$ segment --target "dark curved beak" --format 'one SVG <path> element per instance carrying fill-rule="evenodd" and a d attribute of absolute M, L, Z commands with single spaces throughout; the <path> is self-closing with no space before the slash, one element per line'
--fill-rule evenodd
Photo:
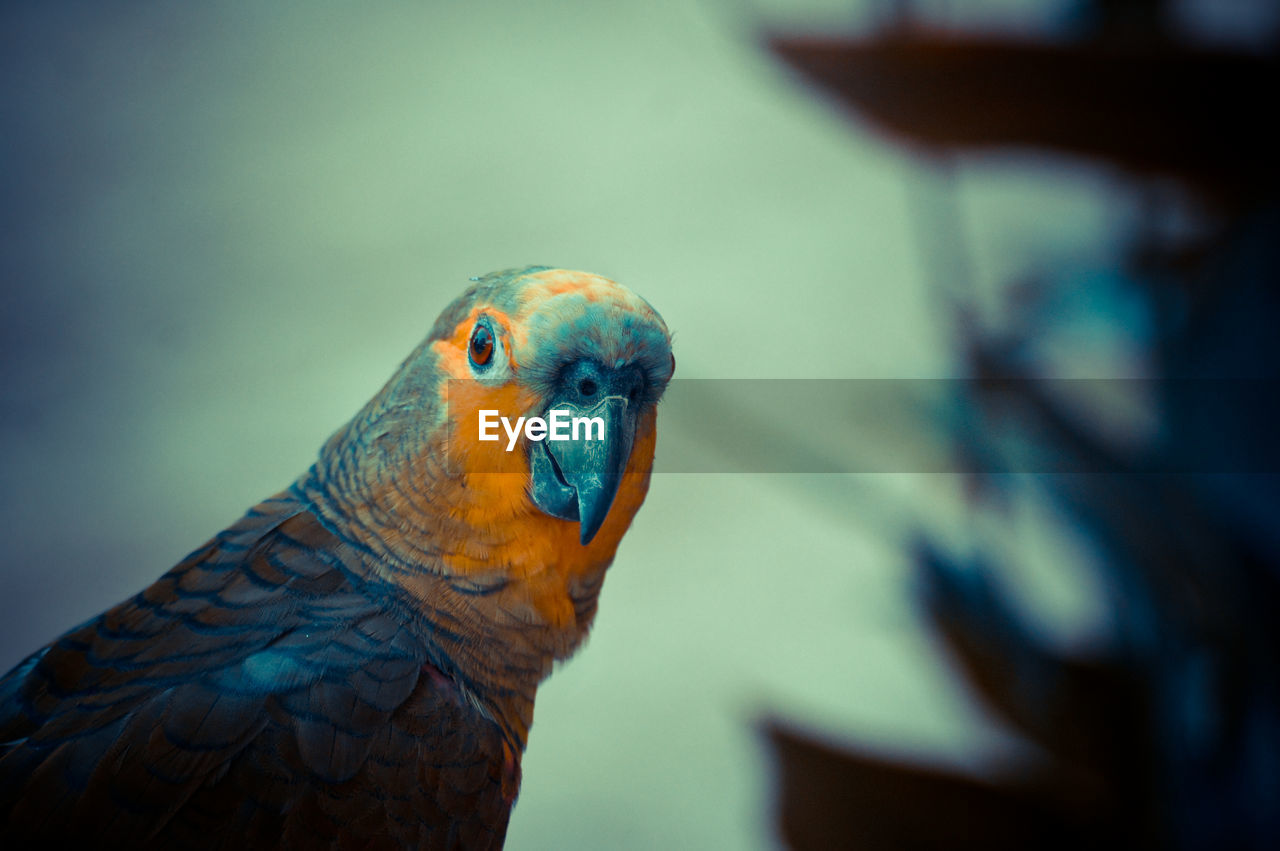
<path fill-rule="evenodd" d="M 588 409 L 568 402 L 549 406 L 546 416 L 549 424 L 554 425 L 553 416 L 565 424 L 558 430 L 569 435 L 569 439 L 553 439 L 557 431 L 553 428 L 546 439 L 530 445 L 531 494 L 535 503 L 548 514 L 580 523 L 580 542 L 585 546 L 593 539 L 606 518 L 618 491 L 633 445 L 636 426 L 636 413 L 626 397 L 610 394 Z"/>

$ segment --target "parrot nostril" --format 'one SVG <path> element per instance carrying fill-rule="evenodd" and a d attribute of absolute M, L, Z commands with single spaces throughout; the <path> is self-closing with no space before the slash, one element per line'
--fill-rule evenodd
<path fill-rule="evenodd" d="M 584 378 L 579 382 L 578 389 L 580 394 L 585 397 L 590 397 L 595 395 L 598 389 L 597 383 L 593 380 L 589 378 Z"/>

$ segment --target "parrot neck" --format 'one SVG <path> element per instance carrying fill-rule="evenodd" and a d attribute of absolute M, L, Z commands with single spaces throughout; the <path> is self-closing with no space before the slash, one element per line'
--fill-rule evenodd
<path fill-rule="evenodd" d="M 293 489 L 326 528 L 360 559 L 348 567 L 376 589 L 390 590 L 389 599 L 437 653 L 432 661 L 485 713 L 501 725 L 520 751 L 526 744 L 537 686 L 548 676 L 555 661 L 567 658 L 583 642 L 593 621 L 605 573 L 648 484 L 648 473 L 629 482 L 595 541 L 585 548 L 578 540 L 577 525 L 545 515 L 529 504 L 522 478 L 506 474 L 452 478 L 426 460 L 368 471 L 345 461 L 349 456 L 331 443 L 310 472 Z M 410 471 L 412 482 L 386 474 L 396 468 Z"/>

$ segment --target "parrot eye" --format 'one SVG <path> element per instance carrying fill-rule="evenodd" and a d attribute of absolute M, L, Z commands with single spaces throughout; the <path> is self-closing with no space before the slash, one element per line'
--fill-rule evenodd
<path fill-rule="evenodd" d="M 476 325 L 471 337 L 469 347 L 469 355 L 472 364 L 477 367 L 484 367 L 491 361 L 494 348 L 494 340 L 492 332 L 486 324 L 481 323 Z"/>

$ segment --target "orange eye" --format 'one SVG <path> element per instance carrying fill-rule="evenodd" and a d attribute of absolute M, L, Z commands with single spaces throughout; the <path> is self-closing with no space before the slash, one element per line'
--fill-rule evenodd
<path fill-rule="evenodd" d="M 471 336 L 469 347 L 469 353 L 472 364 L 478 367 L 483 367 L 489 364 L 493 354 L 494 346 L 494 341 L 492 332 L 486 324 L 477 324 Z"/>

